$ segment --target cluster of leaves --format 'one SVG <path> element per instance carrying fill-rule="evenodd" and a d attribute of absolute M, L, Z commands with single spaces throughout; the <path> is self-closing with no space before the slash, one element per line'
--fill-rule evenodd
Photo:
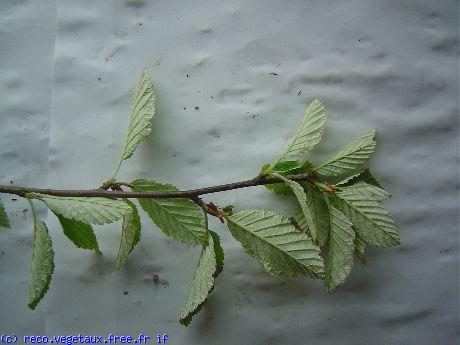
<path fill-rule="evenodd" d="M 326 127 L 326 112 L 324 107 L 317 99 L 308 106 L 299 129 L 284 153 L 274 162 L 263 167 L 259 178 L 277 178 L 280 183 L 265 185 L 268 189 L 280 194 L 294 197 L 298 203 L 298 209 L 290 218 L 269 210 L 247 210 L 233 213 L 226 209 L 220 213 L 226 218 L 229 231 L 242 245 L 248 254 L 255 258 L 269 274 L 284 277 L 307 276 L 324 280 L 327 291 L 331 292 L 346 280 L 352 269 L 355 255 L 360 261 L 365 262 L 364 252 L 367 245 L 388 247 L 399 244 L 399 239 L 394 222 L 389 213 L 383 209 L 379 202 L 390 195 L 382 189 L 366 165 L 376 145 L 374 139 L 375 131 L 371 131 L 354 140 L 316 168 L 306 160 L 308 154 L 321 139 Z M 208 229 L 207 214 L 192 200 L 184 198 L 138 198 L 138 202 L 157 227 L 166 235 L 180 242 L 201 246 L 201 253 L 180 316 L 180 323 L 189 325 L 193 315 L 199 311 L 214 286 L 214 281 L 223 268 L 224 254 L 218 235 Z M 43 201 L 57 217 L 66 236 L 79 248 L 99 251 L 99 246 L 91 225 L 100 225 L 122 220 L 121 236 L 116 267 L 121 268 L 141 238 L 141 222 L 136 205 L 127 199 L 92 197 L 61 197 L 27 192 L 26 197 L 33 208 L 32 199 Z M 151 123 L 155 110 L 155 95 L 149 75 L 144 70 L 134 100 L 128 129 L 115 172 L 105 185 L 119 188 L 122 183 L 117 184 L 116 175 L 123 161 L 131 157 L 139 143 L 150 134 Z M 51 238 L 46 224 L 35 216 L 33 210 L 34 232 L 32 265 L 29 281 L 29 307 L 33 310 L 49 288 L 54 266 L 54 255 Z M 139 179 L 124 184 L 136 192 L 161 192 L 178 191 L 175 186 L 146 179 Z M 4 207 L 0 202 L 0 227 L 10 227 Z M 288 176 L 308 173 L 309 178 L 301 182 L 290 180 Z M 321 256 L 321 247 L 325 247 L 326 259 Z"/>

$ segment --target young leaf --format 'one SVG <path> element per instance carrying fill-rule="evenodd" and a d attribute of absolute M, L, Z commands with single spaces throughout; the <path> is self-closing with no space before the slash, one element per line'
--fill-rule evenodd
<path fill-rule="evenodd" d="M 330 209 L 331 223 L 331 230 L 328 253 L 328 259 L 326 267 L 326 271 L 325 284 L 328 292 L 332 293 L 338 285 L 342 284 L 349 276 L 353 265 L 353 258 L 355 234 L 352 228 L 352 224 L 344 214 L 331 205 Z"/>
<path fill-rule="evenodd" d="M 373 152 L 376 145 L 376 142 L 372 140 L 375 135 L 375 130 L 372 130 L 354 140 L 344 148 L 336 152 L 327 160 L 314 170 L 318 173 L 318 174 L 329 177 L 352 173 L 366 165 L 368 160 Z"/>
<path fill-rule="evenodd" d="M 366 265 L 365 254 L 365 250 L 366 244 L 362 238 L 358 235 L 356 233 L 355 242 L 354 240 L 355 250 L 355 254 L 362 264 Z"/>
<path fill-rule="evenodd" d="M 50 210 L 67 218 L 79 221 L 88 224 L 100 224 L 111 223 L 121 218 L 126 214 L 132 210 L 127 204 L 120 200 L 100 197 L 60 197 L 35 193 L 27 193 L 28 197 L 38 199 L 45 202 Z"/>
<path fill-rule="evenodd" d="M 316 243 L 320 246 L 324 245 L 330 233 L 330 224 L 329 209 L 321 192 L 316 187 L 309 183 L 301 183 L 306 193 L 307 199 L 307 205 L 311 213 L 311 217 L 316 230 Z M 312 237 L 307 221 L 301 209 L 293 216 L 299 228 L 304 232 L 308 234 Z"/>
<path fill-rule="evenodd" d="M 360 199 L 365 198 L 380 201 L 391 196 L 391 194 L 380 188 L 363 182 L 358 182 L 352 185 L 344 187 L 339 187 L 336 189 L 342 197 L 346 198 L 351 201 L 357 198 Z"/>
<path fill-rule="evenodd" d="M 367 243 L 372 245 L 385 247 L 399 245 L 400 241 L 394 221 L 391 216 L 374 198 L 370 198 L 359 193 L 353 194 L 343 194 L 339 192 L 334 196 L 328 196 L 333 205 L 346 215 L 349 220 L 351 220 L 358 235 Z"/>
<path fill-rule="evenodd" d="M 195 203 L 188 199 L 176 198 L 155 199 L 152 198 L 148 199 L 137 199 L 144 211 L 148 214 L 154 223 L 167 235 L 178 241 L 193 244 L 205 244 L 207 240 L 207 235 L 205 221 L 203 212 Z M 167 184 L 161 184 L 150 180 L 140 179 L 132 182 L 132 190 L 140 192 L 158 192 L 177 191 L 177 187 Z"/>
<path fill-rule="evenodd" d="M 96 237 L 91 226 L 87 224 L 71 219 L 65 217 L 57 213 L 55 213 L 63 229 L 64 234 L 79 248 L 93 250 L 99 253 L 100 251 Z"/>
<path fill-rule="evenodd" d="M 359 173 L 351 176 L 336 184 L 338 186 L 349 186 L 354 184 L 358 182 L 364 182 L 371 185 L 381 188 L 382 188 L 381 184 L 377 181 L 370 171 L 370 170 L 371 169 L 367 168 L 365 169 Z"/>
<path fill-rule="evenodd" d="M 308 228 L 308 232 L 316 244 L 318 241 L 318 231 L 316 225 L 313 221 L 313 216 L 312 211 L 307 204 L 307 196 L 304 190 L 300 184 L 296 182 L 287 179 L 281 175 L 276 173 L 272 173 L 271 175 L 276 177 L 284 181 L 287 186 L 291 189 L 297 200 Z M 309 203 L 311 204 L 311 200 Z"/>
<path fill-rule="evenodd" d="M 220 244 L 218 235 L 212 232 L 209 232 L 208 237 L 208 243 L 203 246 L 198 264 L 195 270 L 194 276 L 186 298 L 180 314 L 180 323 L 186 326 L 188 326 L 193 316 L 200 311 L 206 300 L 208 295 L 213 289 L 215 280 L 217 276 L 223 268 L 223 250 Z"/>
<path fill-rule="evenodd" d="M 52 274 L 54 270 L 54 252 L 52 248 L 52 242 L 47 229 L 46 225 L 43 221 L 36 219 L 34 211 L 32 211 L 34 220 L 34 234 L 33 247 L 32 262 L 29 280 L 28 307 L 34 309 L 45 294 L 48 291 Z"/>
<path fill-rule="evenodd" d="M 290 277 L 302 275 L 308 275 L 314 278 L 324 278 L 324 264 L 322 259 L 319 254 L 320 250 L 308 237 L 307 235 L 295 229 L 287 217 L 281 216 L 272 211 L 262 210 L 248 210 L 236 213 L 227 218 L 227 224 L 230 231 L 234 238 L 240 242 L 247 252 L 257 260 L 269 274 Z"/>
<path fill-rule="evenodd" d="M 134 248 L 140 239 L 141 229 L 141 223 L 139 215 L 136 206 L 132 202 L 125 198 L 125 202 L 131 207 L 131 212 L 127 213 L 123 218 L 122 231 L 118 255 L 116 265 L 117 269 L 121 268 L 127 262 L 128 256 Z"/>
<path fill-rule="evenodd" d="M 131 114 L 127 131 L 122 149 L 120 158 L 115 170 L 113 177 L 114 178 L 118 171 L 122 161 L 130 158 L 141 141 L 149 135 L 151 131 L 151 121 L 155 112 L 155 95 L 152 83 L 148 73 L 145 69 L 141 75 L 137 92 L 134 98 Z"/>
<path fill-rule="evenodd" d="M 269 171 L 273 171 L 275 165 L 282 161 L 302 157 L 310 152 L 316 144 L 320 142 L 326 126 L 326 112 L 324 107 L 319 100 L 316 99 L 311 102 L 307 108 L 301 124 L 297 132 L 285 152 L 279 157 L 277 161 L 270 166 Z"/>
<path fill-rule="evenodd" d="M 10 226 L 7 214 L 4 207 L 2 202 L 0 200 L 0 227 L 9 228 L 10 228 Z"/>

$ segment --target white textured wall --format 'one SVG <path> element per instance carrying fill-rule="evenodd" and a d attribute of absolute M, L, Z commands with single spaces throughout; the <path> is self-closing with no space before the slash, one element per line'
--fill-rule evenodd
<path fill-rule="evenodd" d="M 103 257 L 73 248 L 63 235 L 54 216 L 41 209 L 40 215 L 48 221 L 56 253 L 56 268 L 49 293 L 34 312 L 26 308 L 27 284 L 31 254 L 31 224 L 26 202 L 3 195 L 14 230 L 0 233 L 0 331 L 23 335 L 101 334 L 113 332 L 126 335 L 168 333 L 171 344 L 458 344 L 459 212 L 458 1 L 165 1 L 28 1 L 0 2 L 0 184 L 86 188 L 97 186 L 112 173 L 127 123 L 131 100 L 141 69 L 147 67 L 155 84 L 158 99 L 152 134 L 121 170 L 120 179 L 147 177 L 189 188 L 240 180 L 254 176 L 263 164 L 274 159 L 294 132 L 308 102 L 316 96 L 327 105 L 329 127 L 313 158 L 315 163 L 366 129 L 378 128 L 378 148 L 370 164 L 383 185 L 394 197 L 384 203 L 397 221 L 403 245 L 388 249 L 369 248 L 367 267 L 357 264 L 350 279 L 330 297 L 319 280 L 272 278 L 230 237 L 225 227 L 213 219 L 210 226 L 221 235 L 226 253 L 225 267 L 206 306 L 188 328 L 178 325 L 179 312 L 200 250 L 167 239 L 143 216 L 142 241 L 123 270 L 113 271 L 120 233 L 119 224 L 96 228 Z M 287 213 L 286 203 L 261 187 L 212 195 L 204 199 L 222 205 L 231 203 L 240 208 L 271 208 Z M 153 285 L 150 274 L 159 274 L 161 284 Z"/>

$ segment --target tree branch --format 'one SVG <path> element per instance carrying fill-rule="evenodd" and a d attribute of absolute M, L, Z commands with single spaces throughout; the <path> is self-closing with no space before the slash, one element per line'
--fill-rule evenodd
<path fill-rule="evenodd" d="M 67 190 L 47 189 L 23 187 L 5 186 L 0 185 L 0 193 L 14 194 L 25 198 L 25 193 L 37 193 L 56 196 L 67 197 L 98 197 L 121 198 L 187 198 L 192 200 L 201 195 L 214 193 L 255 186 L 270 184 L 283 183 L 277 178 L 265 178 L 262 174 L 252 179 L 237 182 L 190 190 L 163 192 L 136 192 L 114 191 L 102 189 L 76 190 Z M 295 181 L 312 181 L 312 172 L 307 172 L 303 174 L 286 176 L 286 178 Z"/>

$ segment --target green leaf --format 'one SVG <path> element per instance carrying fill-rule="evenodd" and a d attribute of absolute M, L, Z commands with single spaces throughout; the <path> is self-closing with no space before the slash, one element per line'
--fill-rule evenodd
<path fill-rule="evenodd" d="M 147 137 L 151 132 L 151 121 L 155 113 L 155 95 L 152 83 L 148 73 L 145 69 L 141 75 L 137 92 L 134 98 L 128 128 L 123 146 L 121 151 L 121 155 L 114 174 L 112 178 L 114 178 L 118 171 L 122 161 L 130 158 L 141 141 Z"/>
<path fill-rule="evenodd" d="M 320 246 L 324 245 L 330 233 L 330 224 L 329 209 L 323 196 L 323 195 L 316 187 L 309 183 L 301 183 L 306 193 L 307 199 L 307 204 L 308 208 L 311 212 L 312 221 L 316 230 L 315 237 L 311 233 L 306 219 L 301 209 L 293 216 L 299 228 L 304 232 L 308 234 L 313 238 L 316 238 L 316 243 Z"/>
<path fill-rule="evenodd" d="M 281 175 L 276 173 L 272 173 L 271 175 L 276 177 L 284 181 L 287 186 L 291 189 L 297 200 L 299 205 L 302 212 L 303 218 L 304 219 L 308 229 L 308 233 L 316 244 L 318 241 L 318 231 L 316 225 L 313 221 L 313 216 L 312 211 L 307 204 L 307 196 L 304 190 L 300 184 L 296 182 L 287 179 Z M 311 204 L 311 200 L 309 203 Z"/>
<path fill-rule="evenodd" d="M 87 224 L 74 220 L 65 217 L 59 214 L 55 213 L 63 229 L 64 234 L 79 248 L 93 250 L 99 253 L 100 251 L 96 237 L 91 226 Z"/>
<path fill-rule="evenodd" d="M 307 235 L 295 229 L 287 217 L 281 216 L 272 211 L 262 210 L 249 210 L 236 213 L 227 218 L 227 224 L 230 231 L 234 238 L 240 242 L 247 252 L 257 260 L 269 274 L 290 277 L 302 275 L 308 275 L 314 278 L 324 278 L 324 264 L 322 259 L 319 255 L 320 251 L 319 247 L 315 245 Z"/>
<path fill-rule="evenodd" d="M 296 134 L 285 151 L 271 167 L 268 171 L 273 171 L 274 166 L 280 162 L 286 160 L 292 160 L 292 158 L 301 158 L 312 150 L 316 144 L 320 142 L 326 127 L 326 110 L 319 100 L 316 99 L 311 102 L 307 108 L 301 124 Z"/>
<path fill-rule="evenodd" d="M 345 187 L 339 187 L 336 189 L 341 196 L 351 201 L 356 199 L 356 198 L 360 199 L 365 198 L 380 201 L 391 196 L 391 194 L 380 188 L 363 182 L 356 182 L 355 184 Z"/>
<path fill-rule="evenodd" d="M 295 160 L 292 160 L 288 161 L 282 161 L 277 163 L 272 167 L 271 171 L 281 173 L 288 173 L 292 171 L 301 167 L 302 165 L 299 161 Z M 262 169 L 262 172 L 270 172 L 269 168 L 271 167 L 270 163 L 263 165 Z"/>
<path fill-rule="evenodd" d="M 355 234 L 352 228 L 352 224 L 343 213 L 342 213 L 333 206 L 330 207 L 331 225 L 331 230 L 328 253 L 328 259 L 326 267 L 326 271 L 325 284 L 328 292 L 332 293 L 338 285 L 342 284 L 350 275 L 353 264 L 353 258 Z"/>
<path fill-rule="evenodd" d="M 0 200 L 0 227 L 9 228 L 10 228 L 10 225 L 7 214 L 4 207 L 2 202 Z"/>
<path fill-rule="evenodd" d="M 340 191 L 334 196 L 328 196 L 333 205 L 343 213 L 351 220 L 358 235 L 367 243 L 372 245 L 386 247 L 401 244 L 394 221 L 391 216 L 379 203 L 375 198 L 370 198 L 366 195 L 358 192 L 356 194 L 344 193 Z"/>
<path fill-rule="evenodd" d="M 132 210 L 127 204 L 120 200 L 100 197 L 62 197 L 33 193 L 28 193 L 26 196 L 44 201 L 47 205 L 55 214 L 59 214 L 66 218 L 76 220 L 88 224 L 100 224 L 111 223 L 121 218 L 126 214 Z"/>
<path fill-rule="evenodd" d="M 127 213 L 123 218 L 121 239 L 120 242 L 118 255 L 116 265 L 117 270 L 127 263 L 128 256 L 132 251 L 137 243 L 140 241 L 141 227 L 141 223 L 139 215 L 136 206 L 129 200 L 125 199 L 126 204 L 130 206 L 131 212 Z"/>
<path fill-rule="evenodd" d="M 43 221 L 36 219 L 34 213 L 34 230 L 33 249 L 31 270 L 29 278 L 28 307 L 31 309 L 35 309 L 38 304 L 48 290 L 50 283 L 52 274 L 54 270 L 54 252 L 52 248 L 52 242 L 47 229 L 46 225 Z"/>
<path fill-rule="evenodd" d="M 205 221 L 202 209 L 189 199 L 177 198 L 172 198 L 156 199 L 151 198 L 147 199 L 137 199 L 144 211 L 148 214 L 154 223 L 167 235 L 178 241 L 193 244 L 205 244 L 207 240 L 207 235 Z M 167 184 L 161 184 L 151 180 L 140 179 L 132 182 L 132 190 L 139 192 L 160 192 L 177 191 L 177 187 Z"/>
<path fill-rule="evenodd" d="M 345 174 L 349 174 L 363 168 L 367 163 L 367 162 L 374 150 L 376 143 L 373 139 L 375 135 L 375 130 L 371 130 L 354 140 L 344 148 L 336 152 L 327 160 L 314 170 L 319 174 L 325 176 L 337 176 Z"/>
<path fill-rule="evenodd" d="M 364 182 L 371 185 L 381 188 L 382 188 L 381 184 L 377 181 L 370 171 L 369 168 L 365 169 L 359 173 L 351 176 L 336 184 L 338 186 L 349 186 L 354 184 L 358 182 Z"/>
<path fill-rule="evenodd" d="M 366 265 L 365 254 L 365 250 L 366 244 L 364 240 L 358 235 L 356 235 L 354 243 L 355 247 L 355 254 L 362 264 Z"/>
<path fill-rule="evenodd" d="M 186 298 L 180 314 L 180 323 L 186 326 L 188 326 L 192 318 L 203 306 L 209 294 L 214 289 L 214 282 L 218 274 L 223 269 L 223 250 L 220 244 L 218 235 L 212 232 L 209 232 L 208 237 L 208 243 L 202 247 L 202 249 L 198 264 L 195 270 L 194 276 Z"/>

